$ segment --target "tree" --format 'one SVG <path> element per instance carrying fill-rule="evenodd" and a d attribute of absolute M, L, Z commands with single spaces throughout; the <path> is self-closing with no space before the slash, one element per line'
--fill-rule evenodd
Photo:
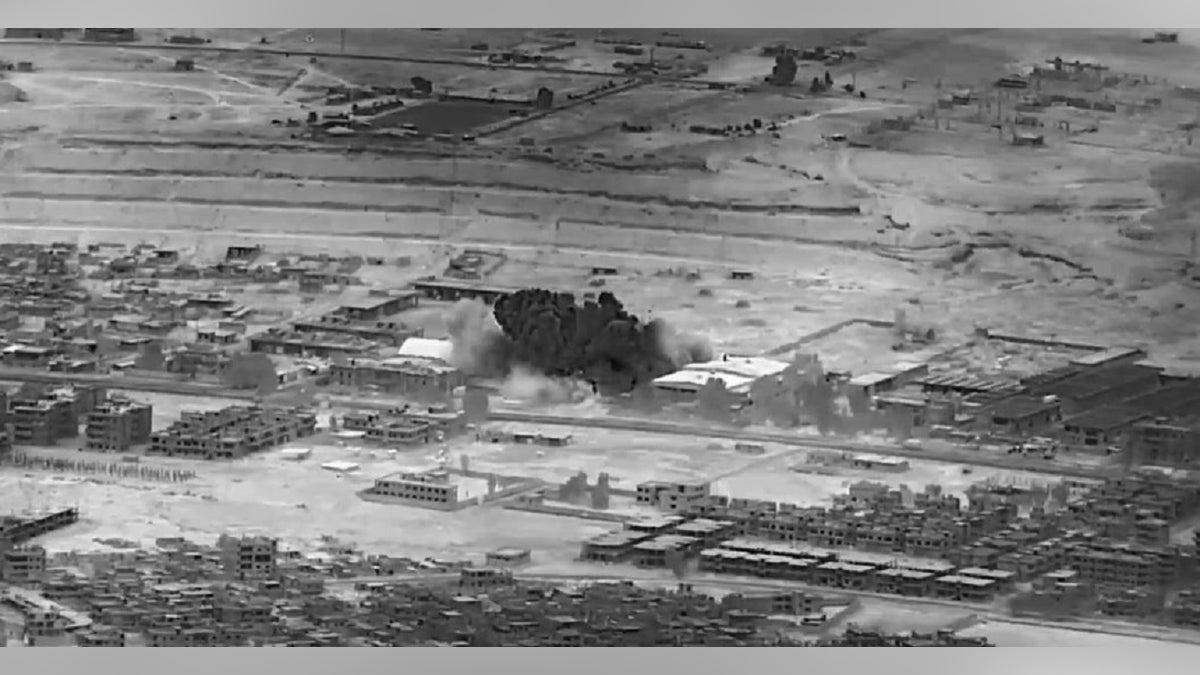
<path fill-rule="evenodd" d="M 27 400 L 40 398 L 45 392 L 45 385 L 34 382 L 26 382 L 21 384 L 14 398 Z"/>
<path fill-rule="evenodd" d="M 427 79 L 419 76 L 415 76 L 410 80 L 413 90 L 422 95 L 427 96 L 431 94 L 433 90 L 433 83 Z"/>
<path fill-rule="evenodd" d="M 698 409 L 702 416 L 712 421 L 725 422 L 730 421 L 731 415 L 730 410 L 733 400 L 723 381 L 716 378 L 710 378 L 697 392 Z"/>
<path fill-rule="evenodd" d="M 901 408 L 895 408 L 888 411 L 886 419 L 889 433 L 895 440 L 905 441 L 912 437 L 914 426 L 914 420 L 912 415 Z"/>
<path fill-rule="evenodd" d="M 221 372 L 221 381 L 225 386 L 235 389 L 256 389 L 259 396 L 267 396 L 278 388 L 278 376 L 274 364 L 267 355 L 260 353 L 239 353 L 227 362 Z"/>
<path fill-rule="evenodd" d="M 138 369 L 154 371 L 161 371 L 165 369 L 166 362 L 161 343 L 157 342 L 150 342 L 143 346 L 135 365 Z"/>
<path fill-rule="evenodd" d="M 656 391 L 652 385 L 639 385 L 630 393 L 630 402 L 633 408 L 638 412 L 645 414 L 654 414 L 660 412 L 663 406 Z"/>
<path fill-rule="evenodd" d="M 682 551 L 674 550 L 666 553 L 666 564 L 676 578 L 683 581 L 688 575 L 688 562 Z"/>
<path fill-rule="evenodd" d="M 806 384 L 803 388 L 804 408 L 812 417 L 818 429 L 822 435 L 834 432 L 837 427 L 836 393 L 830 384 L 821 378 L 818 382 Z"/>
<path fill-rule="evenodd" d="M 767 79 L 770 84 L 777 86 L 789 86 L 794 83 L 798 69 L 796 60 L 794 55 L 786 51 L 776 56 L 774 66 L 770 75 Z"/>

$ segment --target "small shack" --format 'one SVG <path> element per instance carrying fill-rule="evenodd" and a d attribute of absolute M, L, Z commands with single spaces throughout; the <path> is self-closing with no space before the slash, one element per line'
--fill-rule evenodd
<path fill-rule="evenodd" d="M 1016 146 L 1031 147 L 1041 147 L 1045 145 L 1044 135 L 1040 134 L 1022 133 L 1014 133 L 1012 139 L 1012 145 Z"/>
<path fill-rule="evenodd" d="M 180 58 L 175 61 L 173 70 L 177 72 L 191 72 L 195 70 L 195 61 L 191 58 Z"/>

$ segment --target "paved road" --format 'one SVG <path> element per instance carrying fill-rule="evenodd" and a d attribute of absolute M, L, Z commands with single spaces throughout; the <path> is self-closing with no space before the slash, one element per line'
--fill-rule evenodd
<path fill-rule="evenodd" d="M 0 367 L 0 381 L 54 384 L 97 384 L 108 388 L 202 397 L 219 397 L 251 400 L 255 395 L 248 391 L 232 390 L 219 385 L 199 382 L 187 382 L 153 378 L 119 375 L 88 373 L 62 373 L 26 368 Z"/>
<path fill-rule="evenodd" d="M 29 39 L 0 40 L 0 45 L 5 44 L 43 45 L 56 47 L 101 48 L 128 50 L 227 53 L 241 53 L 351 60 L 454 66 L 479 69 L 521 71 L 613 79 L 630 77 L 622 72 L 550 67 L 530 65 L 496 64 L 481 61 L 347 52 L 338 52 L 259 46 L 182 45 L 165 43 L 114 43 L 71 41 L 50 41 Z M 731 83 L 713 80 L 697 79 L 675 76 L 645 74 L 638 76 L 651 80 L 707 87 L 712 86 L 729 87 Z"/>
<path fill-rule="evenodd" d="M 771 443 L 802 447 L 874 454 L 937 462 L 1036 472 L 1086 479 L 1103 479 L 1117 474 L 1116 469 L 1066 465 L 1059 462 L 1032 463 L 1003 456 L 990 455 L 982 451 L 951 451 L 928 449 L 911 449 L 897 445 L 881 446 L 782 432 L 759 432 L 740 429 L 661 421 L 611 417 L 597 418 L 579 418 L 512 411 L 492 411 L 488 418 L 495 421 L 509 421 L 545 425 L 572 426 L 697 437 L 721 438 L 750 443 Z"/>

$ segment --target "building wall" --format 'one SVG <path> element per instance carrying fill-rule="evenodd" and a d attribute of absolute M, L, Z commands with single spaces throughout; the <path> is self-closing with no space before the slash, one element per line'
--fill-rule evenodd
<path fill-rule="evenodd" d="M 378 387 L 382 391 L 423 400 L 442 400 L 451 395 L 457 387 L 465 385 L 466 381 L 465 375 L 458 370 L 442 371 L 428 371 L 418 368 L 406 368 L 389 366 L 370 361 L 351 359 L 349 363 L 335 364 L 331 367 L 331 380 L 335 385 L 359 388 L 370 386 Z"/>
<path fill-rule="evenodd" d="M 1062 397 L 1061 403 L 1063 415 L 1069 417 L 1106 405 L 1117 403 L 1152 391 L 1158 388 L 1160 384 L 1158 373 L 1150 369 L 1121 382 L 1117 382 L 1102 391 L 1092 393 L 1077 397 Z M 1093 372 L 1089 370 L 1084 373 Z"/>
<path fill-rule="evenodd" d="M 1133 426 L 1129 433 L 1129 446 L 1136 463 L 1145 464 L 1173 466 L 1196 466 L 1200 461 L 1200 429 L 1193 427 L 1186 427 L 1155 423 L 1142 423 Z"/>
<path fill-rule="evenodd" d="M 374 494 L 426 504 L 437 506 L 446 506 L 451 507 L 458 504 L 457 489 L 451 484 L 423 481 L 417 478 L 401 477 L 394 478 L 383 478 L 376 481 L 372 490 Z"/>
<path fill-rule="evenodd" d="M 61 28 L 6 28 L 4 34 L 4 39 L 31 39 L 62 40 L 65 36 L 65 29 Z"/>
<path fill-rule="evenodd" d="M 150 442 L 152 419 L 152 406 L 139 404 L 106 406 L 89 414 L 85 434 L 85 447 L 90 450 L 117 452 L 125 451 L 134 446 Z"/>
<path fill-rule="evenodd" d="M 1002 411 L 998 411 L 988 416 L 991 422 L 991 427 L 1000 432 L 1018 435 L 1024 434 L 1051 426 L 1061 419 L 1060 410 L 1055 406 L 1032 414 L 1008 418 L 1002 416 Z"/>
<path fill-rule="evenodd" d="M 185 412 L 177 423 L 167 430 L 152 434 L 150 453 L 211 459 L 231 459 L 284 444 L 314 434 L 317 420 L 312 414 L 288 410 L 262 410 L 251 408 L 232 407 L 221 411 L 204 413 Z M 218 432 L 226 432 L 219 437 L 212 436 Z"/>

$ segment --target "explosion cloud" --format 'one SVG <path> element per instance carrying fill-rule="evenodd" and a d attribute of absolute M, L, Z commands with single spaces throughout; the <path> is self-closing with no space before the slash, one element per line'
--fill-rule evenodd
<path fill-rule="evenodd" d="M 604 393 L 626 392 L 691 362 L 712 359 L 712 349 L 703 339 L 677 333 L 661 320 L 644 323 L 624 309 L 623 304 L 610 292 L 602 292 L 596 300 L 577 305 L 572 294 L 528 288 L 503 298 L 493 308 L 494 323 L 509 344 L 503 349 L 491 340 L 485 345 L 492 355 L 487 359 L 495 363 L 497 351 L 501 352 L 509 365 L 520 363 L 548 377 L 582 379 Z"/>

